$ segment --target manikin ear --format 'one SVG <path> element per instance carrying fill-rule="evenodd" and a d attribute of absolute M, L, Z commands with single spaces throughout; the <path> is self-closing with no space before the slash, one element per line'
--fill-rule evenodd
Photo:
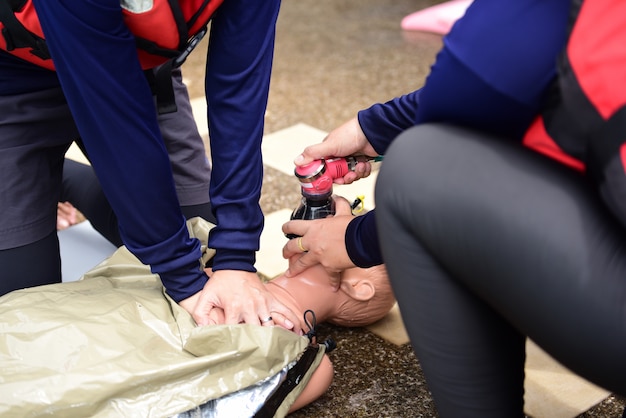
<path fill-rule="evenodd" d="M 374 296 L 376 292 L 375 286 L 371 281 L 364 279 L 353 279 L 344 277 L 341 282 L 341 289 L 352 298 L 359 301 L 367 301 L 371 300 Z"/>

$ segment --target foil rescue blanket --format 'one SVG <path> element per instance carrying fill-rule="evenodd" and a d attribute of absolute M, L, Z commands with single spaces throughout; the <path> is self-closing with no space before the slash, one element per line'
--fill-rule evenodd
<path fill-rule="evenodd" d="M 191 316 L 165 294 L 159 279 L 123 247 L 78 281 L 15 291 L 0 298 L 0 415 L 25 417 L 47 415 L 71 417 L 167 417 L 197 411 L 192 416 L 252 416 L 281 383 L 285 374 L 298 360 L 309 345 L 309 340 L 281 328 L 246 325 L 197 327 Z M 321 360 L 323 353 L 321 347 L 305 377 L 282 402 L 274 415 L 283 417 Z M 205 248 L 211 225 L 197 218 L 188 223 L 191 234 L 202 240 L 205 258 L 213 253 Z"/>

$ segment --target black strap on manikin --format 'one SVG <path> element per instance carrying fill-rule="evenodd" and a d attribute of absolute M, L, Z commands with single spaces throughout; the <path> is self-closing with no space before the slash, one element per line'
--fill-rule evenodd
<path fill-rule="evenodd" d="M 336 343 L 330 338 L 318 344 L 316 336 L 317 324 L 315 313 L 311 310 L 304 311 L 304 320 L 309 329 L 306 335 L 310 342 L 294 366 L 289 369 L 285 378 L 281 384 L 271 395 L 255 415 L 254 418 L 272 418 L 285 399 L 298 385 L 302 383 L 302 380 L 311 367 L 316 358 L 320 348 L 320 344 L 325 345 L 325 353 L 329 353 L 336 348 Z"/>
<path fill-rule="evenodd" d="M 27 30 L 15 16 L 15 11 L 18 11 L 24 7 L 26 0 L 0 0 L 0 20 L 4 26 L 2 30 L 2 36 L 4 36 L 6 42 L 7 50 L 10 51 L 16 48 L 31 48 L 30 52 L 37 57 L 45 60 L 46 59 L 51 59 L 45 40 Z"/>
<path fill-rule="evenodd" d="M 298 386 L 313 363 L 317 355 L 319 350 L 317 346 L 309 345 L 294 366 L 288 370 L 286 378 L 276 390 L 272 394 L 254 416 L 254 418 L 270 418 L 274 417 L 277 410 L 288 395 Z"/>

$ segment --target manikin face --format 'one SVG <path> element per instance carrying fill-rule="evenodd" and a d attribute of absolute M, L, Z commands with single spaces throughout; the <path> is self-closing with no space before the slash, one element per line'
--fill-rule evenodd
<path fill-rule="evenodd" d="M 317 305 L 321 304 L 326 307 L 327 314 L 325 321 L 341 326 L 365 326 L 373 323 L 385 316 L 396 302 L 394 297 L 385 267 L 382 265 L 369 268 L 352 268 L 344 270 L 341 274 L 341 284 L 336 293 L 331 283 L 331 275 L 320 265 L 316 265 L 291 278 L 281 275 L 271 280 L 273 284 L 285 290 L 301 305 L 307 305 L 315 300 Z M 205 269 L 210 278 L 211 269 Z"/>

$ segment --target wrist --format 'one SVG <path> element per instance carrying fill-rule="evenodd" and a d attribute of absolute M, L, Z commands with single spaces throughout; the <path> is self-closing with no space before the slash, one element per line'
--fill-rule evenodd
<path fill-rule="evenodd" d="M 257 271 L 254 266 L 256 259 L 256 251 L 246 250 L 218 249 L 213 259 L 213 263 L 212 267 L 213 271 L 224 270 L 237 270 L 251 272 L 255 273 Z"/>
<path fill-rule="evenodd" d="M 379 244 L 378 235 L 375 218 L 375 209 L 364 215 L 355 217 L 347 226 L 345 236 L 345 244 L 347 253 L 352 262 L 359 267 L 366 268 L 383 263 L 381 250 Z"/>

